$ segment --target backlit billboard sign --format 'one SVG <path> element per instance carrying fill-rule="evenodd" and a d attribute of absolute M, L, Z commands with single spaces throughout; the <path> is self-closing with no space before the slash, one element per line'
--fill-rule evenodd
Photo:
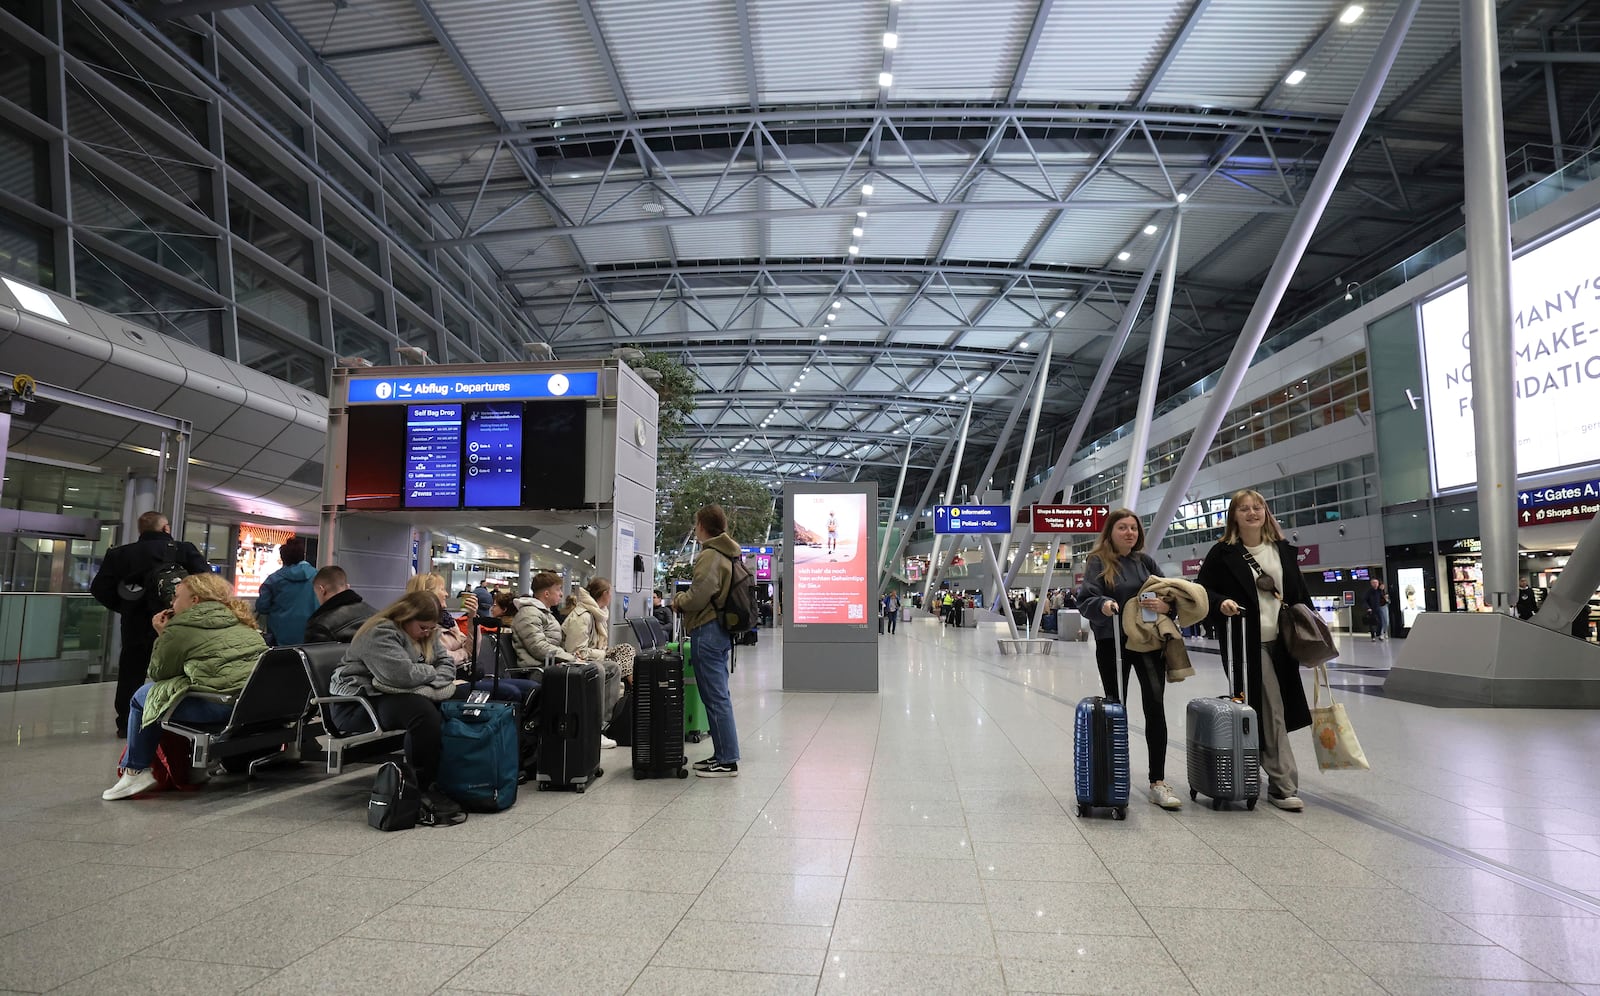
<path fill-rule="evenodd" d="M 791 598 L 794 624 L 801 625 L 828 624 L 864 625 L 868 618 L 869 595 L 868 504 L 865 493 L 804 493 L 794 495 L 792 550 L 794 589 Z"/>
<path fill-rule="evenodd" d="M 1512 260 L 1511 282 L 1517 472 L 1524 476 L 1600 461 L 1600 221 L 1591 221 Z M 1428 420 L 1432 439 L 1434 487 L 1439 492 L 1475 485 L 1477 478 L 1475 433 L 1472 416 L 1472 375 L 1467 314 L 1468 286 L 1464 283 L 1419 306 Z"/>

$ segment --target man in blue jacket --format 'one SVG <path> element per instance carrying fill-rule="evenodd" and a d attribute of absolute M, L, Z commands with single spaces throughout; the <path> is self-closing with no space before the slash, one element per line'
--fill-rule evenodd
<path fill-rule="evenodd" d="M 255 610 L 269 645 L 295 645 L 303 639 L 308 621 L 319 605 L 313 585 L 316 569 L 305 560 L 306 545 L 304 539 L 293 537 L 279 547 L 280 560 L 284 566 L 267 578 L 262 584 L 256 601 Z"/>

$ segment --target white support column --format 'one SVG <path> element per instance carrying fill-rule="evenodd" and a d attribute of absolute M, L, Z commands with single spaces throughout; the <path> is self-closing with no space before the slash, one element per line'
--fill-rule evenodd
<path fill-rule="evenodd" d="M 953 501 L 957 482 L 971 421 L 974 397 L 970 395 L 962 420 L 956 443 L 947 489 L 946 496 Z M 928 576 L 925 580 L 923 594 L 925 603 L 932 588 L 934 576 L 938 571 L 939 558 L 943 535 L 936 532 L 930 556 Z"/>
<path fill-rule="evenodd" d="M 1040 360 L 1036 386 L 1023 441 L 1016 473 L 1010 493 L 1010 523 L 1013 531 L 1016 527 L 1016 516 L 1022 493 L 1025 487 L 1048 380 L 1049 367 L 1053 356 L 1053 337 L 1047 337 Z M 1007 587 L 1003 575 L 1008 554 L 1011 549 L 1012 533 L 1008 532 L 1001 538 L 999 554 L 994 561 L 992 574 L 994 585 L 991 606 L 998 606 L 1006 602 Z M 1007 605 L 1004 615 L 1012 639 L 1017 637 L 1015 620 Z M 1017 551 L 1020 557 L 1023 551 L 1020 546 Z"/>
<path fill-rule="evenodd" d="M 876 589 L 881 589 L 886 574 L 890 544 L 897 518 L 911 454 L 915 441 L 914 435 L 907 443 L 890 508 L 890 517 L 882 539 L 878 564 Z"/>
<path fill-rule="evenodd" d="M 1511 258 L 1496 4 L 1491 0 L 1461 0 L 1462 101 L 1469 344 L 1484 590 L 1487 599 L 1498 611 L 1509 611 L 1514 605 L 1518 582 L 1515 422 L 1510 262 Z"/>
<path fill-rule="evenodd" d="M 1172 219 L 1147 349 L 1146 362 L 1125 474 L 1123 507 L 1136 510 L 1140 490 L 1156 396 L 1159 385 L 1176 275 L 1180 242 L 1182 213 L 1175 212 Z"/>
<path fill-rule="evenodd" d="M 1212 391 L 1210 405 L 1204 410 L 1147 532 L 1147 549 L 1153 556 L 1213 442 L 1224 416 L 1231 406 L 1259 346 L 1361 134 L 1417 10 L 1420 0 L 1402 0 L 1326 149 L 1318 169 L 1265 280 L 1216 387 Z"/>

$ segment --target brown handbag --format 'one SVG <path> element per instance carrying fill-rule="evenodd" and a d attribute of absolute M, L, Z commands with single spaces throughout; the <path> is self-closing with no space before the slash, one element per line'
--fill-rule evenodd
<path fill-rule="evenodd" d="M 1288 654 L 1301 665 L 1309 667 L 1321 666 L 1336 658 L 1339 653 L 1330 630 L 1320 616 L 1309 605 L 1286 603 L 1278 591 L 1276 582 L 1266 574 L 1250 553 L 1241 546 L 1241 552 L 1256 575 L 1256 587 L 1264 593 L 1271 593 L 1279 602 L 1278 629 L 1278 640 Z"/>

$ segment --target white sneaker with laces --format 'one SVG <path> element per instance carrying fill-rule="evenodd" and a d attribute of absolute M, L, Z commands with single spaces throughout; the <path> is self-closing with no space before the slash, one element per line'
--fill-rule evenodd
<path fill-rule="evenodd" d="M 615 749 L 618 745 L 616 741 L 606 736 L 602 735 L 600 739 L 600 745 L 603 750 Z"/>
<path fill-rule="evenodd" d="M 117 783 L 102 793 L 102 800 L 113 801 L 131 797 L 154 789 L 158 783 L 150 769 L 137 770 L 125 769 Z"/>
<path fill-rule="evenodd" d="M 1182 802 L 1172 791 L 1169 785 L 1164 782 L 1151 783 L 1149 792 L 1150 802 L 1166 810 L 1177 810 L 1182 808 Z"/>

